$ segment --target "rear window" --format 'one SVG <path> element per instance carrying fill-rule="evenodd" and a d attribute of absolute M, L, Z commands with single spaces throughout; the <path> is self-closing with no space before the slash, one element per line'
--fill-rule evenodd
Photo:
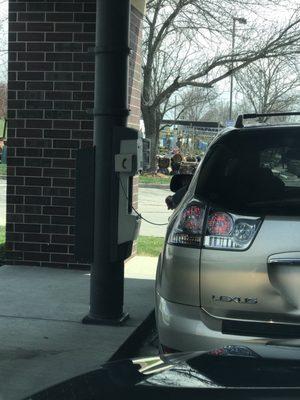
<path fill-rule="evenodd" d="M 249 133 L 245 132 L 234 132 L 225 136 L 210 149 L 203 163 L 197 186 L 197 194 L 217 206 L 224 208 L 236 213 L 251 215 L 300 215 L 300 133 L 297 128 L 275 129 L 269 128 Z"/>

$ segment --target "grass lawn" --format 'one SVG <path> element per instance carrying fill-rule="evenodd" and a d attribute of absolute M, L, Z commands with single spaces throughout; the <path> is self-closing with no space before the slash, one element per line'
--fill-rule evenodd
<path fill-rule="evenodd" d="M 160 253 L 163 247 L 164 242 L 164 238 L 162 237 L 146 236 L 141 236 L 138 238 L 137 245 L 137 254 L 141 256 L 148 256 L 157 257 Z"/>
<path fill-rule="evenodd" d="M 0 226 L 0 265 L 4 264 L 5 260 L 5 245 L 6 237 L 5 230 L 5 226 Z"/>
<path fill-rule="evenodd" d="M 4 244 L 6 240 L 5 230 L 5 226 L 0 226 L 0 245 Z"/>
<path fill-rule="evenodd" d="M 7 174 L 7 164 L 1 164 L 0 162 L 0 176 L 6 176 Z"/>
<path fill-rule="evenodd" d="M 161 175 L 157 176 L 145 175 L 141 175 L 139 178 L 139 183 L 148 184 L 164 184 L 168 185 L 169 184 L 172 177 L 173 176 L 167 176 L 169 175 L 163 176 Z"/>
<path fill-rule="evenodd" d="M 4 119 L 0 119 L 0 137 L 3 137 L 4 131 L 3 133 L 4 123 L 5 122 Z"/>

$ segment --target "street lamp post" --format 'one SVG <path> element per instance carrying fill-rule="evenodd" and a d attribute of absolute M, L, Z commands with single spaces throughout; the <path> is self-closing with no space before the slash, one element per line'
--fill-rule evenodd
<path fill-rule="evenodd" d="M 247 22 L 248 21 L 244 18 L 231 17 L 233 18 L 232 41 L 232 58 L 231 69 L 233 69 L 233 58 L 235 46 L 235 42 L 236 26 L 236 22 L 238 22 L 241 24 L 246 24 Z M 230 95 L 229 114 L 229 121 L 231 121 L 232 117 L 232 109 L 233 89 L 233 73 L 231 73 L 230 78 Z"/>

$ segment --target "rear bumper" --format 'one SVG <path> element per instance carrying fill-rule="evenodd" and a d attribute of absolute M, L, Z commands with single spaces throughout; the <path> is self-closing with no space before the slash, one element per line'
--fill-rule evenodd
<path fill-rule="evenodd" d="M 257 344 L 288 345 L 291 339 L 284 338 L 249 336 L 234 334 L 228 334 L 222 333 L 222 320 L 209 317 L 198 307 L 183 305 L 170 302 L 165 300 L 156 292 L 156 320 L 160 344 L 181 351 L 194 351 L 203 350 L 205 351 L 229 345 L 244 345 Z"/>

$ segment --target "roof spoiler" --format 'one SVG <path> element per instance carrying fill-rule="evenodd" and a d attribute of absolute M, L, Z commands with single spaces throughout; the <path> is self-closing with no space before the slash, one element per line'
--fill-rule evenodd
<path fill-rule="evenodd" d="M 254 119 L 260 117 L 265 117 L 284 116 L 289 116 L 300 115 L 300 112 L 280 112 L 276 113 L 263 113 L 243 114 L 239 115 L 236 121 L 235 128 L 243 128 L 244 126 L 244 119 Z"/>

